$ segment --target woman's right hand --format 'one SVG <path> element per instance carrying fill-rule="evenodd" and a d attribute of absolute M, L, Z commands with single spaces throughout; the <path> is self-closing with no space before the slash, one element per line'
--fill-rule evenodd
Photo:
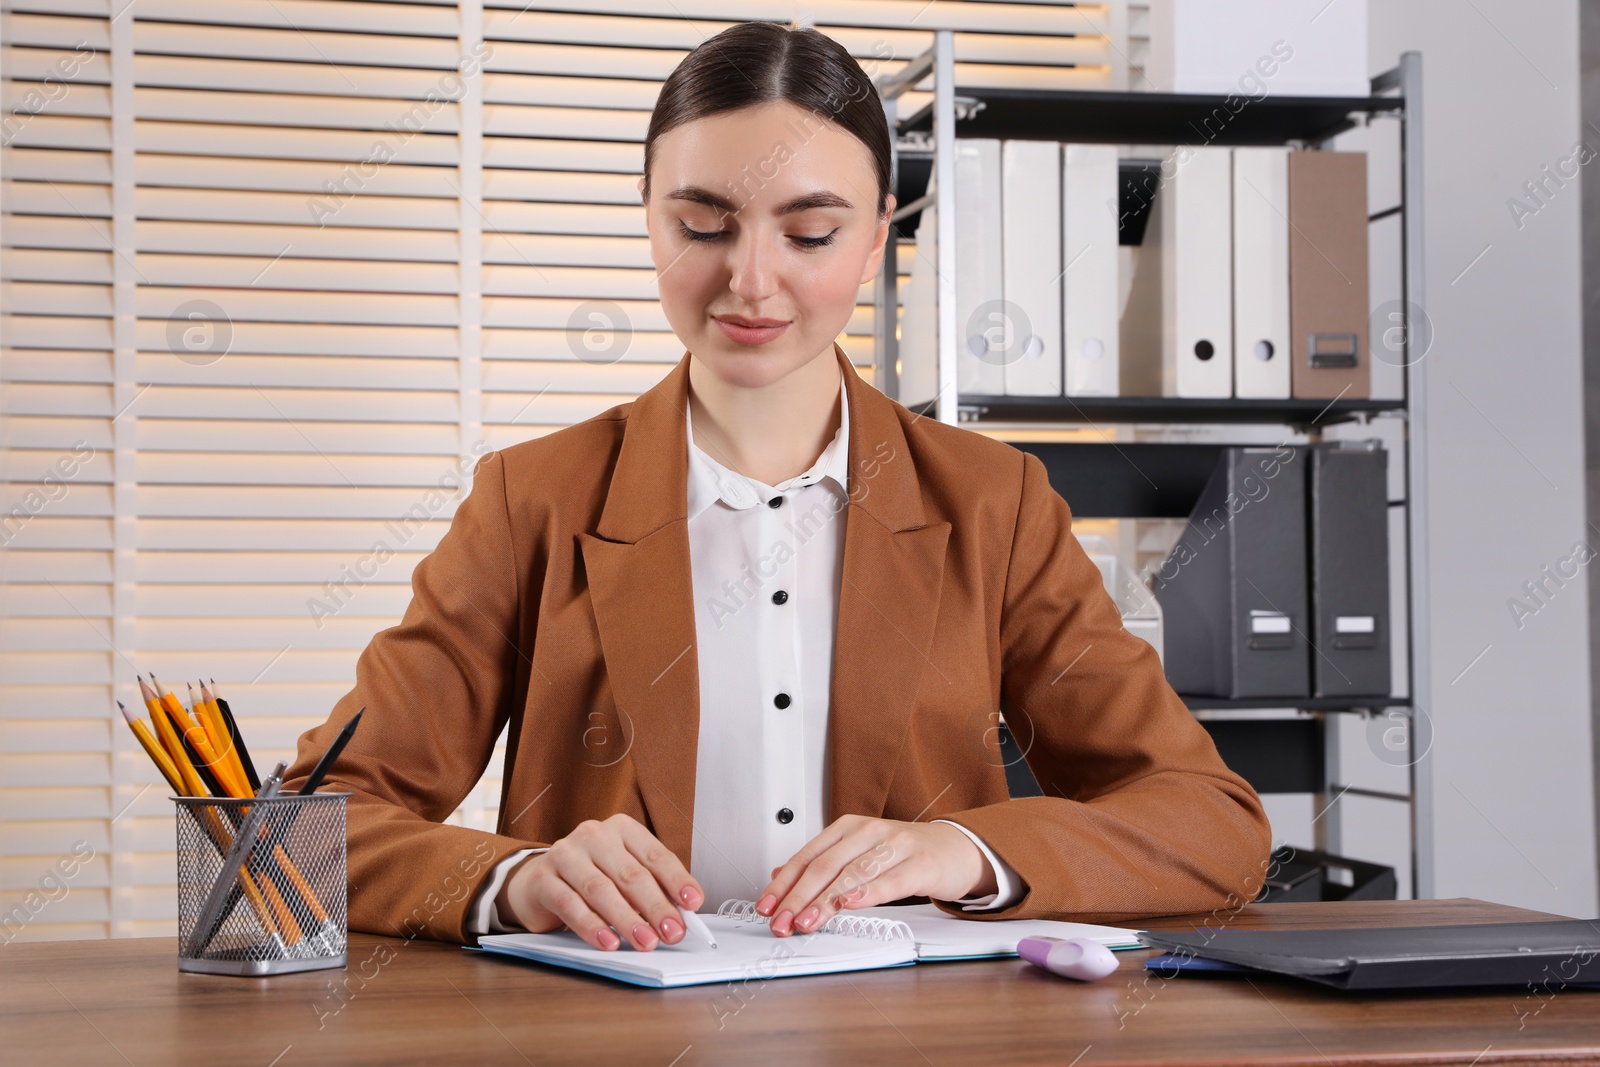
<path fill-rule="evenodd" d="M 500 915 L 534 933 L 550 932 L 565 925 L 591 946 L 611 951 L 621 946 L 616 931 L 621 931 L 635 950 L 650 951 L 660 943 L 677 944 L 686 934 L 677 905 L 696 911 L 704 899 L 704 891 L 670 850 L 634 818 L 620 813 L 601 821 L 587 820 L 542 853 L 531 856 L 512 870 L 495 903 Z"/>

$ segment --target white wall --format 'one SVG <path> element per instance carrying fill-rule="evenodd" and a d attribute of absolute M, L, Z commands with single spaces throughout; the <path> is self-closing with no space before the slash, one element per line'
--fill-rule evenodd
<path fill-rule="evenodd" d="M 1371 69 L 1388 69 L 1404 49 L 1424 54 L 1427 310 L 1437 335 L 1429 359 L 1428 439 L 1431 455 L 1432 699 L 1436 895 L 1475 897 L 1578 916 L 1597 913 L 1586 578 L 1566 581 L 1519 627 L 1507 603 L 1584 540 L 1600 550 L 1600 534 L 1585 528 L 1581 337 L 1580 198 L 1577 180 L 1551 190 L 1540 207 L 1521 188 L 1570 155 L 1580 137 L 1578 8 L 1575 0 L 1525 0 L 1513 7 L 1442 0 L 1372 0 Z M 1514 196 L 1539 210 L 1517 223 L 1507 203 Z M 1587 130 L 1589 144 L 1600 152 L 1600 132 Z"/>

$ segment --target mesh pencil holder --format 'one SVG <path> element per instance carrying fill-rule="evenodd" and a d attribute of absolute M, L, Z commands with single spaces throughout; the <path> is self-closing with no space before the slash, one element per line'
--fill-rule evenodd
<path fill-rule="evenodd" d="M 256 799 L 174 797 L 176 808 L 179 970 L 201 973 L 258 976 L 345 966 L 347 937 L 346 793 L 317 793 Z"/>

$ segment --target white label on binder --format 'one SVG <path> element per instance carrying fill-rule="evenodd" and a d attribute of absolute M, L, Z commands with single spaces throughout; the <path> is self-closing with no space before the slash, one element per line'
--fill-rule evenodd
<path fill-rule="evenodd" d="M 1375 618 L 1371 616 L 1337 616 L 1335 620 L 1335 633 L 1373 633 L 1375 629 Z"/>
<path fill-rule="evenodd" d="M 1257 610 L 1252 610 L 1250 622 L 1251 633 L 1286 634 L 1291 631 L 1291 620 L 1286 614 Z"/>

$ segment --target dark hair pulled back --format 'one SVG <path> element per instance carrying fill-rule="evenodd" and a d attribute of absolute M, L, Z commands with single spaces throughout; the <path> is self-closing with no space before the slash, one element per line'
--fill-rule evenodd
<path fill-rule="evenodd" d="M 878 93 L 860 64 L 836 41 L 813 28 L 794 28 L 766 22 L 746 22 L 729 27 L 695 47 L 663 82 L 645 139 L 645 200 L 650 196 L 649 176 L 657 137 L 694 120 L 774 101 L 784 101 L 811 112 L 852 134 L 869 150 L 877 176 L 877 215 L 883 216 L 890 187 L 890 146 L 888 125 Z"/>

